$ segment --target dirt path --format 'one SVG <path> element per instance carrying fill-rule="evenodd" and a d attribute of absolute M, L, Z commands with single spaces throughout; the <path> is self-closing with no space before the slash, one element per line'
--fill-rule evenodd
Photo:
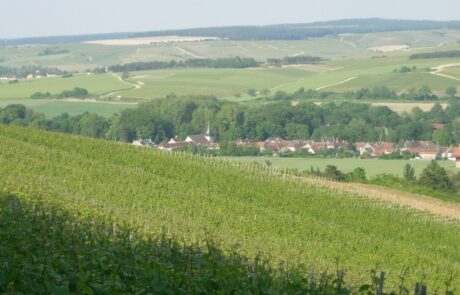
<path fill-rule="evenodd" d="M 201 59 L 205 58 L 204 57 L 197 55 L 181 47 L 175 47 L 179 50 L 186 54 L 191 56 L 195 58 Z"/>
<path fill-rule="evenodd" d="M 432 71 L 429 73 L 440 77 L 442 77 L 447 78 L 453 80 L 460 81 L 460 79 L 446 74 L 442 74 L 442 71 L 445 69 L 452 67 L 459 67 L 460 65 L 460 63 L 455 63 L 451 64 L 446 64 L 440 65 L 431 69 Z"/>
<path fill-rule="evenodd" d="M 341 192 L 345 195 L 351 194 L 380 201 L 387 202 L 405 207 L 414 209 L 418 211 L 426 212 L 446 218 L 460 221 L 460 204 L 448 202 L 433 198 L 405 192 L 379 186 L 351 183 L 342 183 L 319 179 L 313 178 L 298 178 L 303 182 L 314 185 L 321 186 Z"/>
<path fill-rule="evenodd" d="M 357 78 L 357 76 L 355 76 L 350 78 L 349 78 L 345 80 L 335 83 L 319 87 L 314 90 L 320 90 L 331 87 L 343 84 L 353 80 Z"/>
<path fill-rule="evenodd" d="M 94 99 L 87 99 L 69 98 L 65 98 L 67 99 L 62 99 L 62 101 L 69 102 L 74 102 L 93 103 L 109 104 L 114 105 L 136 105 L 139 103 L 129 102 L 122 102 L 106 101 L 102 101 Z"/>

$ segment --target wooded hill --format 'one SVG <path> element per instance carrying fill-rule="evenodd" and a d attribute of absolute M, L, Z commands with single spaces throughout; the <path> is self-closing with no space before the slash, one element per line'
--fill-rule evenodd
<path fill-rule="evenodd" d="M 208 36 L 224 38 L 235 40 L 300 40 L 317 37 L 321 37 L 346 33 L 367 33 L 418 30 L 460 29 L 460 21 L 442 21 L 392 20 L 373 18 L 369 19 L 355 19 L 308 23 L 304 24 L 283 24 L 263 26 L 241 26 L 219 27 L 199 28 L 176 30 L 122 33 L 114 33 L 87 35 L 65 36 L 56 36 L 0 40 L 0 45 L 7 46 L 29 44 L 52 44 L 75 43 L 90 41 L 109 39 L 118 39 L 175 35 L 182 36 Z"/>

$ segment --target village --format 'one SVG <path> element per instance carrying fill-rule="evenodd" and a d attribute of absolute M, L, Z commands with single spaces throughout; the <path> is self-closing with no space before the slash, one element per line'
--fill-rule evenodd
<path fill-rule="evenodd" d="M 447 160 L 456 162 L 456 167 L 460 169 L 460 147 L 443 147 L 431 141 L 422 141 L 408 140 L 402 145 L 390 142 L 364 142 L 350 143 L 346 141 L 337 139 L 324 139 L 320 141 L 304 140 L 288 140 L 278 137 L 272 137 L 262 141 L 254 141 L 246 139 L 241 139 L 230 143 L 239 148 L 257 148 L 261 154 L 276 156 L 285 156 L 294 153 L 300 153 L 304 155 L 322 157 L 323 156 L 333 157 L 339 151 L 348 151 L 352 154 L 362 159 L 371 158 L 380 158 L 391 155 L 395 156 L 404 154 L 408 155 L 410 159 L 417 160 Z M 220 144 L 214 141 L 208 126 L 206 134 L 189 135 L 183 140 L 177 136 L 167 141 L 156 144 L 152 141 L 147 139 L 134 140 L 132 145 L 140 147 L 148 147 L 166 151 L 180 150 L 189 146 L 194 146 L 198 148 L 213 151 L 217 151 L 221 148 Z"/>

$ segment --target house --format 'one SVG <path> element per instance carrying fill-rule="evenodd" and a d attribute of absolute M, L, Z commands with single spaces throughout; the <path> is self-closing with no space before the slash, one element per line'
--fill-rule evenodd
<path fill-rule="evenodd" d="M 453 148 L 449 148 L 449 153 L 447 159 L 453 161 L 455 161 L 456 165 L 456 168 L 460 168 L 460 147 L 451 147 Z"/>
<path fill-rule="evenodd" d="M 212 142 L 210 137 L 206 135 L 189 135 L 185 140 L 185 142 L 192 144 L 194 144 L 197 146 L 209 146 Z"/>
<path fill-rule="evenodd" d="M 185 142 L 182 140 L 177 136 L 174 136 L 176 137 L 170 139 L 168 142 L 168 144 L 175 144 Z"/>
<path fill-rule="evenodd" d="M 216 144 L 213 143 L 213 140 L 211 136 L 209 123 L 208 126 L 206 134 L 192 135 L 187 136 L 185 140 L 186 143 L 197 145 L 195 146 L 201 147 L 216 148 Z"/>
<path fill-rule="evenodd" d="M 335 138 L 334 138 L 326 141 L 327 148 L 332 150 L 334 149 L 338 149 L 342 148 L 343 149 L 347 148 L 348 144 L 349 143 L 343 140 L 339 140 Z"/>
<path fill-rule="evenodd" d="M 377 157 L 381 155 L 386 155 L 394 153 L 399 151 L 399 150 L 398 146 L 394 143 L 388 142 L 382 142 L 380 143 L 379 143 L 374 146 L 374 150 L 372 154 L 371 155 Z"/>
<path fill-rule="evenodd" d="M 277 154 L 281 152 L 285 152 L 289 150 L 288 149 L 289 141 L 283 139 L 279 137 L 272 137 L 265 140 L 263 146 L 263 150 L 267 150 L 267 149 L 271 150 L 274 154 Z"/>
<path fill-rule="evenodd" d="M 373 155 L 375 150 L 374 146 L 370 143 L 364 142 L 358 142 L 354 145 L 356 145 L 356 149 L 359 153 L 361 156 L 365 154 Z"/>
<path fill-rule="evenodd" d="M 315 155 L 321 152 L 322 150 L 327 149 L 327 144 L 324 142 L 319 142 L 309 141 L 301 148 L 303 149 L 307 149 L 308 153 L 312 155 Z"/>
<path fill-rule="evenodd" d="M 424 160 L 435 160 L 439 158 L 440 158 L 441 155 L 439 150 L 421 150 L 416 153 L 419 155 L 419 159 Z"/>
<path fill-rule="evenodd" d="M 175 143 L 163 142 L 159 144 L 158 143 L 157 148 L 161 150 L 170 151 L 181 148 L 182 147 L 189 145 L 189 143 L 183 142 Z"/>
<path fill-rule="evenodd" d="M 239 147 L 252 147 L 257 146 L 257 143 L 253 141 L 246 139 L 244 140 L 239 140 L 235 142 L 235 145 Z"/>
<path fill-rule="evenodd" d="M 149 139 L 141 139 L 137 140 L 134 140 L 131 144 L 137 147 L 155 147 L 155 146 L 154 142 Z"/>
<path fill-rule="evenodd" d="M 442 151 L 440 146 L 430 141 L 417 141 L 411 140 L 413 141 L 406 141 L 406 142 L 403 149 L 400 150 L 405 151 L 407 151 L 414 154 L 418 154 L 419 155 L 419 159 L 426 160 L 433 160 L 439 158 L 441 158 L 442 154 Z"/>

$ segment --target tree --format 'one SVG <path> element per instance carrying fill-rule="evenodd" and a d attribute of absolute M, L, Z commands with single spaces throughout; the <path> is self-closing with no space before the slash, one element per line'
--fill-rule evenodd
<path fill-rule="evenodd" d="M 420 99 L 427 100 L 431 99 L 433 98 L 433 94 L 431 88 L 427 85 L 425 85 L 421 87 L 419 91 L 419 95 Z"/>
<path fill-rule="evenodd" d="M 408 162 L 404 167 L 403 176 L 406 180 L 411 182 L 416 180 L 415 171 L 415 170 Z"/>
<path fill-rule="evenodd" d="M 248 89 L 247 94 L 254 97 L 257 95 L 257 90 L 252 88 L 250 89 Z"/>
<path fill-rule="evenodd" d="M 123 71 L 122 76 L 121 74 L 122 79 L 128 79 L 130 77 L 130 73 L 127 71 Z"/>
<path fill-rule="evenodd" d="M 261 89 L 261 93 L 266 99 L 270 93 L 270 90 L 268 89 L 263 89 L 262 91 Z"/>
<path fill-rule="evenodd" d="M 418 182 L 420 185 L 428 187 L 437 190 L 445 191 L 450 192 L 454 190 L 454 185 L 452 181 L 448 176 L 446 170 L 442 167 L 435 161 L 433 160 L 423 171 L 419 178 Z"/>
<path fill-rule="evenodd" d="M 456 96 L 457 92 L 457 88 L 455 87 L 449 87 L 445 90 L 445 94 L 449 97 L 452 98 Z"/>
<path fill-rule="evenodd" d="M 324 173 L 326 178 L 333 180 L 340 181 L 344 181 L 345 179 L 345 175 L 339 170 L 338 170 L 336 166 L 331 165 L 327 165 Z"/>
<path fill-rule="evenodd" d="M 441 128 L 443 129 L 439 129 L 433 132 L 432 136 L 432 140 L 438 144 L 442 146 L 450 146 L 453 142 L 454 141 L 453 134 L 446 128 Z"/>
<path fill-rule="evenodd" d="M 366 174 L 366 170 L 364 168 L 358 167 L 354 169 L 350 176 L 351 180 L 355 182 L 366 182 L 367 180 Z"/>

